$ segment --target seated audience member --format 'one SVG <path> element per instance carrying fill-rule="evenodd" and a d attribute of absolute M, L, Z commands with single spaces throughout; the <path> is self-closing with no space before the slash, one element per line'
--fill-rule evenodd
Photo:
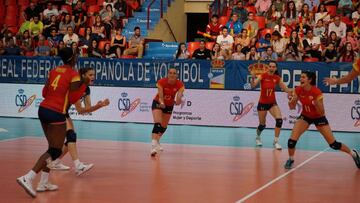
<path fill-rule="evenodd" d="M 130 38 L 129 43 L 129 48 L 124 51 L 124 55 L 137 55 L 137 58 L 142 58 L 143 54 L 144 46 L 144 38 L 141 36 L 140 27 L 135 27 L 134 30 L 135 31 L 134 35 Z"/>
<path fill-rule="evenodd" d="M 232 36 L 228 34 L 228 29 L 227 27 L 223 27 L 222 32 L 222 34 L 218 36 L 216 41 L 219 45 L 220 44 L 221 49 L 226 49 L 230 51 L 230 53 L 233 47 L 234 40 Z"/>
<path fill-rule="evenodd" d="M 209 60 L 211 59 L 211 55 L 210 50 L 205 47 L 205 42 L 206 41 L 202 40 L 200 42 L 199 48 L 195 50 L 193 54 L 192 55 L 192 59 L 198 59 Z"/>
<path fill-rule="evenodd" d="M 189 51 L 188 51 L 185 43 L 180 43 L 178 47 L 177 51 L 175 55 L 175 59 L 187 59 L 191 56 L 190 55 Z"/>
<path fill-rule="evenodd" d="M 45 44 L 45 37 L 41 35 L 39 38 L 38 46 L 34 49 L 34 56 L 50 56 L 50 50 L 51 50 L 49 46 Z"/>
<path fill-rule="evenodd" d="M 333 43 L 329 43 L 324 52 L 323 53 L 323 61 L 328 62 L 336 62 L 337 60 L 337 52 Z"/>

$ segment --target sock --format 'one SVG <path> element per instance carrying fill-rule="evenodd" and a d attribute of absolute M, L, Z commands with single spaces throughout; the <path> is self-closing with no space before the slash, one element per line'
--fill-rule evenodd
<path fill-rule="evenodd" d="M 354 150 L 351 150 L 351 155 L 354 157 L 358 156 L 357 155 Z"/>
<path fill-rule="evenodd" d="M 50 173 L 42 171 L 40 180 L 40 184 L 44 184 L 48 182 L 49 174 Z"/>
<path fill-rule="evenodd" d="M 79 160 L 80 159 L 78 159 L 74 160 L 74 162 L 75 168 L 79 168 L 79 167 L 81 163 Z"/>
<path fill-rule="evenodd" d="M 275 143 L 278 143 L 279 137 L 275 137 L 274 140 Z"/>
<path fill-rule="evenodd" d="M 289 156 L 290 161 L 291 160 L 295 160 L 293 158 L 293 156 Z"/>
<path fill-rule="evenodd" d="M 32 170 L 30 170 L 25 176 L 32 180 L 33 179 L 36 177 L 36 172 L 35 172 Z"/>
<path fill-rule="evenodd" d="M 262 132 L 263 131 L 261 131 L 257 129 L 256 131 L 257 137 L 261 137 L 260 136 Z"/>
<path fill-rule="evenodd" d="M 152 139 L 152 146 L 156 146 L 158 143 L 158 141 L 154 139 Z"/>

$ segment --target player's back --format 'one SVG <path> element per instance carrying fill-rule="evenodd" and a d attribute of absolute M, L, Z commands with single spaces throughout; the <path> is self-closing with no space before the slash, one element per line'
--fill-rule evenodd
<path fill-rule="evenodd" d="M 80 81 L 79 74 L 69 66 L 65 65 L 64 66 L 60 66 L 50 71 L 48 80 L 47 87 L 46 95 L 44 95 L 44 101 L 39 105 L 41 106 L 61 113 L 65 113 L 68 105 L 68 96 L 70 88 L 71 83 L 76 81 Z"/>

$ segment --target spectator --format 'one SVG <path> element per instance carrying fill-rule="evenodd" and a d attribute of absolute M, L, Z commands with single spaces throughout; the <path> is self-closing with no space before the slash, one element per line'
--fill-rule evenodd
<path fill-rule="evenodd" d="M 140 27 L 135 27 L 134 30 L 135 31 L 134 35 L 130 38 L 129 43 L 129 48 L 124 51 L 124 55 L 132 55 L 137 54 L 138 59 L 139 58 L 142 58 L 143 54 L 144 46 L 144 40 L 142 36 L 141 37 Z"/>
<path fill-rule="evenodd" d="M 299 23 L 299 24 L 296 28 L 295 30 L 302 36 L 306 33 L 307 33 L 307 30 L 312 29 L 310 25 L 309 26 L 307 18 L 304 18 L 300 17 L 300 18 L 302 22 L 303 23 Z"/>
<path fill-rule="evenodd" d="M 266 51 L 266 48 L 270 46 L 271 46 L 271 35 L 270 33 L 266 33 L 264 37 L 262 37 L 259 41 L 259 45 L 258 50 L 260 53 Z"/>
<path fill-rule="evenodd" d="M 240 33 L 243 27 L 242 23 L 238 19 L 238 18 L 237 14 L 233 14 L 231 18 L 226 25 L 226 26 L 230 31 L 230 35 L 232 36 L 236 35 Z"/>
<path fill-rule="evenodd" d="M 51 37 L 51 31 L 54 30 L 57 32 L 57 31 L 59 27 L 59 23 L 57 22 L 56 15 L 55 17 L 54 15 L 50 17 L 50 21 L 49 21 L 44 25 L 44 29 L 43 33 L 45 37 Z"/>
<path fill-rule="evenodd" d="M 73 51 L 74 54 L 75 52 L 75 56 L 78 57 L 80 54 L 80 50 L 78 46 L 78 43 L 77 42 L 73 42 L 71 45 L 71 47 Z"/>
<path fill-rule="evenodd" d="M 326 5 L 336 5 L 337 7 L 337 1 L 339 0 L 323 0 L 322 3 L 324 3 Z"/>
<path fill-rule="evenodd" d="M 105 33 L 104 35 L 105 29 L 105 28 L 101 20 L 101 17 L 100 16 L 96 16 L 95 18 L 95 22 L 93 26 L 92 27 L 92 31 L 94 39 L 99 40 L 104 39 L 105 37 Z"/>
<path fill-rule="evenodd" d="M 328 13 L 326 8 L 324 4 L 322 2 L 318 7 L 317 13 L 315 15 L 315 22 L 317 23 L 320 19 L 323 20 L 324 24 L 328 24 L 330 20 L 330 14 Z"/>
<path fill-rule="evenodd" d="M 230 51 L 228 49 L 224 49 L 220 51 L 220 56 L 222 57 L 219 57 L 219 59 L 222 58 L 222 60 L 230 60 L 232 56 Z"/>
<path fill-rule="evenodd" d="M 220 44 L 219 43 L 215 43 L 213 46 L 211 53 L 211 59 L 213 60 L 218 59 L 220 60 L 224 59 L 222 55 L 221 57 L 220 49 L 221 51 L 220 46 Z"/>
<path fill-rule="evenodd" d="M 241 23 L 243 24 L 247 19 L 248 18 L 248 14 L 247 10 L 243 7 L 243 3 L 242 1 L 238 1 L 236 5 L 237 6 L 233 8 L 232 11 L 231 15 L 235 13 L 236 14 L 237 14 L 239 18 Z"/>
<path fill-rule="evenodd" d="M 43 12 L 43 21 L 46 22 L 50 20 L 51 16 L 55 16 L 57 18 L 59 14 L 57 7 L 50 2 L 47 3 L 47 7 Z"/>
<path fill-rule="evenodd" d="M 339 0 L 338 5 L 338 10 L 343 13 L 341 14 L 344 16 L 350 17 L 352 13 L 353 9 L 352 11 L 352 0 Z"/>
<path fill-rule="evenodd" d="M 281 34 L 277 31 L 274 31 L 272 34 L 272 39 L 271 43 L 274 51 L 278 56 L 278 57 L 282 57 L 285 51 L 287 43 L 286 39 L 282 38 Z"/>
<path fill-rule="evenodd" d="M 190 53 L 188 51 L 185 43 L 180 43 L 178 47 L 178 49 L 175 55 L 175 59 L 188 59 L 190 57 Z"/>
<path fill-rule="evenodd" d="M 340 49 L 347 43 L 351 43 L 352 47 L 353 50 L 357 52 L 359 48 L 359 40 L 357 40 L 354 36 L 353 30 L 350 28 L 348 28 L 346 33 L 346 37 L 342 38 L 340 42 Z"/>
<path fill-rule="evenodd" d="M 250 39 L 248 35 L 248 33 L 246 29 L 242 29 L 241 33 L 235 38 L 235 45 L 237 44 L 241 44 L 242 47 L 247 47 L 250 43 Z"/>
<path fill-rule="evenodd" d="M 297 30 L 293 30 L 291 33 L 289 41 L 288 45 L 289 44 L 294 47 L 293 49 L 295 52 L 295 50 L 301 53 L 304 49 L 303 48 L 303 40 L 296 31 Z"/>
<path fill-rule="evenodd" d="M 301 61 L 301 57 L 302 58 L 300 53 L 298 49 L 296 48 L 298 47 L 295 43 L 291 42 L 287 44 L 286 47 L 284 55 L 285 61 Z"/>
<path fill-rule="evenodd" d="M 354 62 L 356 57 L 357 57 L 357 53 L 354 51 L 350 42 L 347 42 L 343 48 L 341 53 L 340 55 L 339 62 L 349 62 L 353 63 Z"/>
<path fill-rule="evenodd" d="M 20 48 L 20 47 L 15 44 L 14 39 L 10 38 L 8 42 L 8 44 L 5 49 L 5 55 L 23 55 L 23 53 Z"/>
<path fill-rule="evenodd" d="M 228 34 L 228 29 L 227 27 L 223 27 L 222 32 L 222 34 L 218 36 L 216 42 L 221 45 L 221 50 L 224 49 L 228 49 L 231 53 L 231 51 L 233 47 L 234 40 L 232 36 Z"/>
<path fill-rule="evenodd" d="M 263 60 L 269 60 L 276 61 L 278 57 L 277 56 L 277 55 L 273 50 L 271 46 L 270 46 L 266 48 L 266 51 L 262 52 L 260 59 Z"/>
<path fill-rule="evenodd" d="M 38 16 L 34 16 L 33 19 L 34 19 L 31 23 L 30 21 L 29 28 L 29 32 L 32 38 L 36 40 L 38 40 L 39 34 L 40 36 L 43 32 L 43 24 L 40 20 L 39 22 L 39 18 Z"/>
<path fill-rule="evenodd" d="M 38 45 L 35 49 L 34 56 L 50 56 L 50 50 L 51 50 L 49 46 L 45 44 L 45 40 L 44 36 L 40 36 L 39 39 Z"/>
<path fill-rule="evenodd" d="M 3 38 L 3 40 L 4 44 L 8 44 L 9 40 L 12 39 L 13 39 L 14 43 L 17 44 L 17 42 L 16 38 L 11 31 L 7 31 L 6 33 L 5 31 L 5 34 Z"/>
<path fill-rule="evenodd" d="M 257 0 L 255 6 L 255 7 L 257 11 L 257 15 L 260 16 L 265 16 L 265 15 L 269 9 L 271 4 L 272 4 L 271 0 Z"/>
<path fill-rule="evenodd" d="M 259 29 L 258 22 L 254 20 L 254 14 L 253 12 L 249 12 L 248 16 L 248 20 L 244 23 L 243 27 L 248 30 L 249 34 L 249 37 L 252 38 L 256 36 L 257 36 L 258 30 Z"/>
<path fill-rule="evenodd" d="M 205 47 L 205 42 L 206 41 L 202 40 L 200 42 L 199 48 L 195 50 L 192 56 L 192 59 L 200 59 L 209 60 L 211 59 L 211 55 L 210 50 Z"/>
<path fill-rule="evenodd" d="M 246 60 L 260 60 L 260 56 L 258 52 L 257 51 L 255 46 L 251 46 L 253 47 L 250 47 L 250 51 L 246 54 Z"/>
<path fill-rule="evenodd" d="M 325 62 L 336 62 L 337 58 L 337 52 L 333 43 L 329 43 L 324 52 L 323 53 L 323 58 Z"/>
<path fill-rule="evenodd" d="M 355 23 L 355 20 L 357 22 L 360 18 L 360 5 L 358 5 L 357 8 L 357 10 L 352 13 L 352 19 Z"/>
<path fill-rule="evenodd" d="M 215 41 L 217 36 L 221 34 L 220 33 L 223 27 L 224 26 L 219 23 L 218 22 L 218 17 L 217 15 L 213 15 L 211 18 L 211 20 L 209 24 L 207 25 L 206 29 L 206 33 L 211 35 L 213 40 Z"/>
<path fill-rule="evenodd" d="M 0 56 L 3 55 L 7 54 L 6 53 L 4 44 L 2 40 L 0 40 Z"/>
<path fill-rule="evenodd" d="M 124 17 L 125 17 L 126 12 L 127 8 L 127 4 L 126 4 L 125 0 L 115 0 L 114 9 L 115 7 L 115 12 L 117 12 L 117 14 L 116 15 L 121 18 Z"/>
<path fill-rule="evenodd" d="M 121 28 L 118 28 L 114 37 L 112 37 L 111 43 L 111 47 L 113 52 L 116 53 L 117 57 L 120 58 L 122 53 L 124 53 L 124 51 L 126 47 L 126 37 L 122 35 L 122 31 Z"/>
<path fill-rule="evenodd" d="M 67 33 L 67 29 L 70 25 L 72 28 L 72 30 L 75 30 L 75 25 L 74 21 L 72 21 L 70 14 L 65 14 L 65 15 L 64 19 L 60 22 L 59 27 L 59 32 L 57 32 L 63 36 Z"/>
<path fill-rule="evenodd" d="M 266 22 L 266 27 L 269 28 L 274 28 L 274 25 L 275 27 L 277 21 L 281 16 L 281 12 L 276 10 L 276 8 L 274 4 L 272 4 L 266 15 L 265 24 Z"/>
<path fill-rule="evenodd" d="M 240 45 L 242 44 L 239 44 L 235 45 L 235 53 L 232 54 L 232 60 L 245 60 L 246 56 L 242 53 L 242 48 L 244 48 Z"/>
<path fill-rule="evenodd" d="M 276 11 L 279 11 L 277 12 L 283 13 L 285 10 L 285 3 L 281 0 L 274 0 L 273 3 L 276 9 Z"/>
<path fill-rule="evenodd" d="M 310 11 L 309 6 L 308 4 L 303 4 L 302 8 L 299 14 L 299 17 L 300 15 L 302 19 L 306 19 L 308 24 L 311 25 L 312 25 L 313 21 L 313 13 Z"/>
<path fill-rule="evenodd" d="M 105 43 L 104 47 L 103 56 L 102 54 L 103 58 L 114 58 L 118 57 L 116 55 L 111 49 L 110 43 Z"/>
<path fill-rule="evenodd" d="M 62 41 L 60 41 L 58 46 L 57 49 L 56 54 L 57 52 L 57 56 L 59 56 L 59 50 L 63 49 L 64 47 L 65 49 L 65 43 Z"/>
<path fill-rule="evenodd" d="M 91 43 L 93 38 L 91 27 L 86 27 L 85 30 L 85 36 L 80 36 L 80 44 L 84 46 L 89 47 L 91 46 Z"/>
<path fill-rule="evenodd" d="M 309 10 L 311 11 L 315 11 L 316 8 L 317 10 L 318 5 L 319 7 L 320 1 L 318 0 L 304 0 L 304 3 L 308 5 L 309 5 Z"/>
<path fill-rule="evenodd" d="M 335 48 L 335 50 L 339 51 L 340 43 L 341 39 L 338 38 L 336 33 L 335 31 L 331 31 L 329 36 L 328 37 L 326 44 L 326 45 L 330 45 L 328 44 L 333 43 Z"/>
<path fill-rule="evenodd" d="M 69 47 L 71 47 L 72 43 L 74 42 L 78 43 L 79 42 L 79 38 L 78 35 L 73 32 L 73 28 L 70 26 L 68 26 L 67 30 L 67 34 L 64 36 L 63 41 L 64 41 L 66 46 Z"/>
<path fill-rule="evenodd" d="M 112 9 L 112 5 L 111 4 L 107 4 L 107 5 L 100 13 L 101 19 L 103 23 L 106 33 L 106 37 L 107 39 L 111 39 L 111 30 L 113 26 L 113 25 L 112 21 L 114 17 L 114 13 Z"/>
<path fill-rule="evenodd" d="M 96 40 L 94 39 L 93 38 L 91 45 L 88 49 L 87 51 L 88 55 L 88 57 L 100 58 L 102 57 L 101 52 L 98 48 L 98 44 Z"/>
<path fill-rule="evenodd" d="M 61 37 L 58 36 L 56 30 L 54 29 L 52 30 L 51 31 L 51 35 L 52 36 L 48 37 L 48 40 L 49 46 L 51 50 L 50 51 L 50 55 L 54 56 L 58 55 L 57 50 L 58 47 L 60 43 L 60 41 L 62 41 Z"/>
<path fill-rule="evenodd" d="M 322 39 L 326 36 L 328 35 L 326 33 L 327 31 L 322 19 L 319 19 L 315 27 L 314 28 L 314 35 L 318 37 L 320 37 L 320 38 L 322 42 Z"/>
<path fill-rule="evenodd" d="M 274 31 L 278 31 L 281 35 L 282 37 L 286 37 L 291 33 L 287 33 L 289 29 L 286 23 L 286 21 L 285 17 L 281 17 L 278 21 L 278 23 L 276 26 L 275 24 Z"/>
<path fill-rule="evenodd" d="M 298 19 L 296 18 L 298 17 L 294 1 L 290 1 L 286 4 L 285 13 L 284 11 L 284 16 L 286 19 L 286 23 L 291 26 L 295 25 Z"/>
<path fill-rule="evenodd" d="M 218 15 L 222 15 L 226 7 L 226 0 L 216 0 L 218 1 L 213 1 L 209 6 L 211 10 L 211 13 Z"/>
<path fill-rule="evenodd" d="M 307 57 L 309 57 L 318 58 L 320 62 L 321 60 L 321 55 L 320 42 L 320 38 L 313 35 L 313 30 L 308 30 L 306 34 L 306 37 L 303 41 L 304 48 L 306 56 Z"/>
<path fill-rule="evenodd" d="M 25 30 L 21 36 L 20 34 L 20 41 L 19 39 L 20 43 L 19 42 L 20 46 L 20 47 L 24 54 L 24 56 L 26 52 L 30 52 L 33 51 L 33 43 L 28 30 Z"/>
<path fill-rule="evenodd" d="M 346 30 L 347 28 L 345 23 L 340 21 L 340 16 L 335 16 L 334 20 L 335 21 L 329 24 L 328 32 L 331 33 L 333 31 L 335 32 L 338 37 L 343 38 L 346 36 Z"/>
<path fill-rule="evenodd" d="M 106 0 L 104 1 L 102 6 L 104 7 L 102 8 L 105 8 L 109 5 L 111 5 L 112 8 L 114 8 L 114 2 L 111 0 Z"/>
<path fill-rule="evenodd" d="M 24 14 L 24 19 L 26 19 L 26 21 L 32 21 L 36 15 L 37 16 L 41 19 L 42 19 L 42 8 L 39 6 L 37 4 L 35 0 L 32 0 L 30 3 L 29 7 L 26 8 L 23 14 Z"/>
<path fill-rule="evenodd" d="M 303 0 L 294 0 L 295 5 L 297 12 L 300 12 L 304 3 Z"/>
<path fill-rule="evenodd" d="M 86 25 L 87 19 L 87 15 L 86 10 L 84 10 L 82 6 L 82 2 L 80 1 L 78 1 L 72 12 L 72 22 L 76 23 L 75 24 L 76 29 L 87 26 Z"/>

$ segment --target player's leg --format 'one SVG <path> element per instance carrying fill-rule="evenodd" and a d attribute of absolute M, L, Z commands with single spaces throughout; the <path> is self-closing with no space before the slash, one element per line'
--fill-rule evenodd
<path fill-rule="evenodd" d="M 280 109 L 278 105 L 274 105 L 270 108 L 269 112 L 276 121 L 275 127 L 274 130 L 275 135 L 274 139 L 274 143 L 273 143 L 275 148 L 279 150 L 283 149 L 282 148 L 278 141 L 279 141 L 280 132 L 283 122 L 283 121 Z"/>
<path fill-rule="evenodd" d="M 260 137 L 262 132 L 265 128 L 266 126 L 266 122 L 267 110 L 262 110 L 259 106 L 262 104 L 258 104 L 258 112 L 259 124 L 256 130 L 256 146 L 262 146 L 261 137 Z"/>

